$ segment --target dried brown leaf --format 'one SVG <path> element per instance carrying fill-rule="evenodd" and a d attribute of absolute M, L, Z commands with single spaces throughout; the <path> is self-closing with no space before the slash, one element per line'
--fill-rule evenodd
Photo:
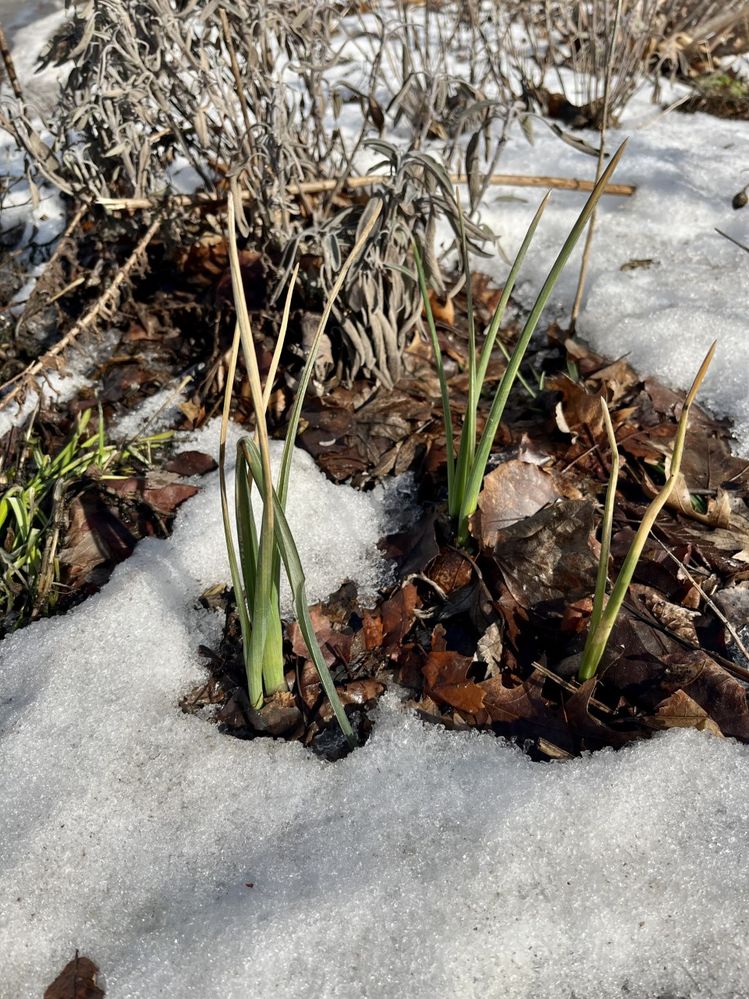
<path fill-rule="evenodd" d="M 536 465 L 513 459 L 499 465 L 484 478 L 483 487 L 478 500 L 478 510 L 471 520 L 471 532 L 486 550 L 495 546 L 499 532 L 516 523 L 531 516 L 561 496 L 553 477 Z"/>
<path fill-rule="evenodd" d="M 76 952 L 75 957 L 68 963 L 57 977 L 46 989 L 44 993 L 44 999 L 103 999 L 105 992 L 96 982 L 97 975 L 99 970 L 96 964 L 88 958 L 80 955 Z"/>
<path fill-rule="evenodd" d="M 655 715 L 647 720 L 649 725 L 656 729 L 665 729 L 679 727 L 690 727 L 709 732 L 714 735 L 722 736 L 722 732 L 716 722 L 711 719 L 706 711 L 680 688 L 658 705 Z"/>

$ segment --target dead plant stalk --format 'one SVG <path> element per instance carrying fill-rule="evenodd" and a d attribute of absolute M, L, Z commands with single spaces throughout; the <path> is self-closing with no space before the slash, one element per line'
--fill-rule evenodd
<path fill-rule="evenodd" d="M 95 203 L 112 212 L 146 210 L 156 208 L 161 203 L 171 206 L 196 207 L 218 205 L 227 199 L 227 194 L 215 194 L 206 192 L 193 195 L 175 195 L 160 199 L 156 197 L 136 198 L 98 198 Z M 588 193 L 594 190 L 596 182 L 587 179 L 537 175 L 493 174 L 487 180 L 488 186 L 509 186 L 567 190 Z M 316 194 L 335 190 L 341 184 L 339 179 L 322 179 L 291 184 L 286 188 L 289 194 Z M 343 184 L 342 188 L 353 190 L 390 183 L 391 178 L 386 175 L 349 176 Z M 622 197 L 632 197 L 637 191 L 636 185 L 613 183 L 606 185 L 601 194 Z M 464 174 L 450 174 L 451 183 L 463 185 L 470 183 L 470 178 Z M 243 201 L 251 201 L 252 195 L 248 192 L 242 192 Z"/>

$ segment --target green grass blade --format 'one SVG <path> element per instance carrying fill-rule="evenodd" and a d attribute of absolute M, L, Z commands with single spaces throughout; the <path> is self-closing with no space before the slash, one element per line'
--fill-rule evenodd
<path fill-rule="evenodd" d="M 265 647 L 270 625 L 270 607 L 273 579 L 274 515 L 272 499 L 273 488 L 268 434 L 259 369 L 247 303 L 245 297 L 236 236 L 235 219 L 236 212 L 233 198 L 228 199 L 228 242 L 233 296 L 256 424 L 256 431 L 263 475 L 257 483 L 263 504 L 258 549 L 254 599 L 251 606 L 252 632 L 246 658 L 251 706 L 258 709 L 262 704 L 262 695 L 257 696 L 259 678 L 267 678 L 265 692 L 269 694 L 285 688 L 283 660 L 274 662 L 266 661 Z"/>
<path fill-rule="evenodd" d="M 604 506 L 604 513 L 601 532 L 601 546 L 593 606 L 589 627 L 589 634 L 596 632 L 602 616 L 606 601 L 606 592 L 615 500 L 619 471 L 620 457 L 610 414 L 605 400 L 601 397 L 601 403 L 607 435 L 611 452 L 611 468 Z"/>
<path fill-rule="evenodd" d="M 238 444 L 235 471 L 235 517 L 239 555 L 239 563 L 247 608 L 253 607 L 255 596 L 255 581 L 257 570 L 258 539 L 253 511 L 251 493 L 252 482 L 242 449 Z"/>
<path fill-rule="evenodd" d="M 551 195 L 549 190 L 542 200 L 526 233 L 503 288 L 502 293 L 487 331 L 480 359 L 477 378 L 480 391 L 483 386 L 495 341 L 511 295 L 517 280 L 518 275 L 539 223 Z M 506 359 L 510 359 L 507 352 L 503 349 Z"/>
<path fill-rule="evenodd" d="M 468 326 L 468 397 L 461 434 L 455 473 L 455 500 L 453 509 L 449 511 L 451 516 L 458 516 L 460 511 L 472 468 L 476 449 L 477 415 L 479 387 L 477 381 L 477 364 L 475 326 L 475 320 L 472 297 L 471 274 L 464 220 L 460 202 L 457 203 L 458 232 L 465 280 L 466 302 Z"/>
<path fill-rule="evenodd" d="M 703 361 L 685 400 L 679 421 L 670 466 L 669 476 L 664 486 L 648 507 L 632 542 L 608 601 L 595 628 L 589 630 L 578 676 L 582 682 L 595 675 L 647 540 L 658 515 L 666 503 L 678 479 L 686 436 L 690 408 L 714 355 L 717 345 L 714 341 Z"/>
<path fill-rule="evenodd" d="M 250 644 L 251 628 L 245 585 L 238 561 L 231 527 L 226 478 L 226 443 L 229 419 L 232 388 L 236 369 L 240 340 L 239 328 L 237 324 L 235 332 L 229 361 L 222 414 L 219 442 L 219 477 L 222 520 L 232 583 L 243 641 L 243 652 L 249 684 L 249 671 L 247 659 Z"/>
<path fill-rule="evenodd" d="M 414 241 L 413 249 L 419 284 L 430 337 L 436 364 L 440 388 L 445 436 L 447 461 L 448 505 L 451 509 L 454 505 L 454 492 L 455 464 L 452 420 L 449 399 L 449 395 L 442 353 L 437 335 L 436 326 L 430 300 L 422 259 L 417 246 Z"/>
<path fill-rule="evenodd" d="M 584 230 L 607 184 L 621 159 L 627 144 L 625 140 L 612 157 L 611 161 L 594 188 L 557 257 L 544 283 L 513 351 L 502 379 L 498 387 L 476 455 L 464 495 L 459 516 L 458 539 L 464 541 L 467 536 L 468 517 L 475 511 L 487 463 L 506 403 L 532 335 L 562 270 Z"/>
<path fill-rule="evenodd" d="M 305 578 L 297 549 L 278 495 L 274 489 L 273 500 L 275 509 L 276 541 L 281 554 L 292 591 L 295 611 L 298 623 L 308 649 L 320 677 L 321 683 L 333 709 L 340 726 L 352 748 L 356 747 L 356 739 L 332 680 L 331 676 L 318 644 L 308 609 Z M 263 475 L 258 449 L 255 443 L 245 437 L 242 444 L 248 464 L 256 483 Z"/>

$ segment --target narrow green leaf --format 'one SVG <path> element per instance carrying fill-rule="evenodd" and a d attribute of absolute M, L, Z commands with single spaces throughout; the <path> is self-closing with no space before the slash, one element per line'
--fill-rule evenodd
<path fill-rule="evenodd" d="M 451 509 L 454 504 L 453 496 L 454 492 L 455 466 L 453 430 L 447 383 L 444 367 L 443 357 L 438 338 L 433 312 L 431 306 L 425 273 L 420 253 L 414 241 L 413 246 L 414 256 L 422 299 L 427 320 L 427 326 L 432 344 L 440 387 L 446 446 L 447 478 L 448 488 L 448 504 Z"/>
<path fill-rule="evenodd" d="M 459 540 L 466 539 L 468 517 L 475 511 L 481 486 L 492 447 L 508 397 L 531 338 L 560 274 L 586 226 L 591 215 L 622 156 L 627 144 L 626 139 L 613 156 L 608 166 L 595 186 L 556 259 L 544 283 L 518 340 L 497 391 L 476 454 L 464 495 L 459 516 L 458 531 Z"/>
<path fill-rule="evenodd" d="M 542 200 L 530 224 L 507 277 L 501 295 L 485 338 L 484 345 L 482 349 L 478 372 L 478 379 L 479 391 L 483 387 L 492 351 L 505 311 L 519 274 L 520 269 L 527 253 L 538 225 L 551 195 L 549 190 Z"/>
<path fill-rule="evenodd" d="M 356 745 L 356 739 L 341 702 L 318 644 L 308 609 L 305 578 L 298 552 L 281 503 L 277 493 L 273 489 L 273 500 L 275 513 L 276 541 L 281 554 L 292 591 L 296 616 L 306 644 L 319 675 L 324 690 L 330 702 L 340 726 L 353 749 Z M 259 487 L 263 475 L 258 448 L 251 439 L 245 438 L 241 441 L 252 476 Z"/>
<path fill-rule="evenodd" d="M 661 490 L 648 507 L 631 544 L 607 603 L 594 629 L 589 630 L 578 676 L 582 682 L 595 675 L 649 535 L 659 514 L 665 505 L 678 479 L 686 436 L 690 408 L 715 353 L 717 342 L 713 342 L 697 373 L 683 405 L 672 454 L 668 479 Z"/>

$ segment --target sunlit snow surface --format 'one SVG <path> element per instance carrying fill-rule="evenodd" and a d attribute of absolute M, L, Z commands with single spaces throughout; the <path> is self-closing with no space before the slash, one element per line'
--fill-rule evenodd
<path fill-rule="evenodd" d="M 205 720 L 181 714 L 176 702 L 203 675 L 196 649 L 217 643 L 221 621 L 194 604 L 203 587 L 226 577 L 215 473 L 180 514 L 171 540 L 145 540 L 100 593 L 65 616 L 36 624 L 0 644 L 0 955 L 0 997 L 36 998 L 78 948 L 104 969 L 109 999 L 292 997 L 561 997 L 654 996 L 661 993 L 737 998 L 749 989 L 744 953 L 749 895 L 749 806 L 746 793 L 749 749 L 696 732 L 672 734 L 618 754 L 608 753 L 562 765 L 538 765 L 496 738 L 452 734 L 420 723 L 389 696 L 368 745 L 341 763 L 327 766 L 294 744 L 233 741 Z M 351 575 L 376 583 L 375 541 L 384 528 L 383 499 L 329 484 L 306 455 L 297 454 L 290 512 L 314 600 Z M 195 446 L 215 446 L 215 423 Z"/>
<path fill-rule="evenodd" d="M 295 745 L 237 742 L 176 708 L 179 697 L 204 676 L 196 648 L 217 643 L 221 620 L 194 605 L 201 590 L 227 576 L 215 475 L 179 515 L 173 539 L 144 541 L 98 596 L 61 618 L 36 624 L 0 644 L 0 998 L 36 999 L 77 948 L 102 966 L 109 998 L 421 999 L 591 999 L 681 996 L 738 999 L 749 994 L 746 952 L 749 870 L 748 748 L 693 732 L 670 733 L 616 754 L 608 752 L 562 765 L 536 765 L 500 740 L 424 727 L 388 696 L 368 745 L 337 765 L 322 764 Z M 600 349 L 684 387 L 715 335 L 722 343 L 702 397 L 736 420 L 740 448 L 749 449 L 747 313 L 749 256 L 713 232 L 716 225 L 746 242 L 749 215 L 731 211 L 730 198 L 747 180 L 748 125 L 675 114 L 633 134 L 617 179 L 638 184 L 636 197 L 603 201 L 581 331 Z M 299 454 L 291 513 L 314 600 L 327 594 L 349 575 L 375 586 L 378 566 L 373 544 L 386 527 L 382 499 L 333 488 Z M 514 132 L 498 170 L 591 176 L 594 162 L 565 146 L 539 126 L 534 148 Z M 581 195 L 555 192 L 526 265 L 520 294 L 530 301 L 583 202 Z M 501 202 L 492 190 L 484 213 L 512 254 L 541 194 L 523 194 L 526 204 Z M 559 316 L 568 314 L 576 276 L 572 266 L 554 294 Z M 622 263 L 652 257 L 652 268 L 621 272 Z M 652 108 L 636 100 L 624 118 L 640 118 Z M 487 266 L 500 279 L 508 269 L 499 260 Z M 215 445 L 215 428 L 198 443 Z"/>

